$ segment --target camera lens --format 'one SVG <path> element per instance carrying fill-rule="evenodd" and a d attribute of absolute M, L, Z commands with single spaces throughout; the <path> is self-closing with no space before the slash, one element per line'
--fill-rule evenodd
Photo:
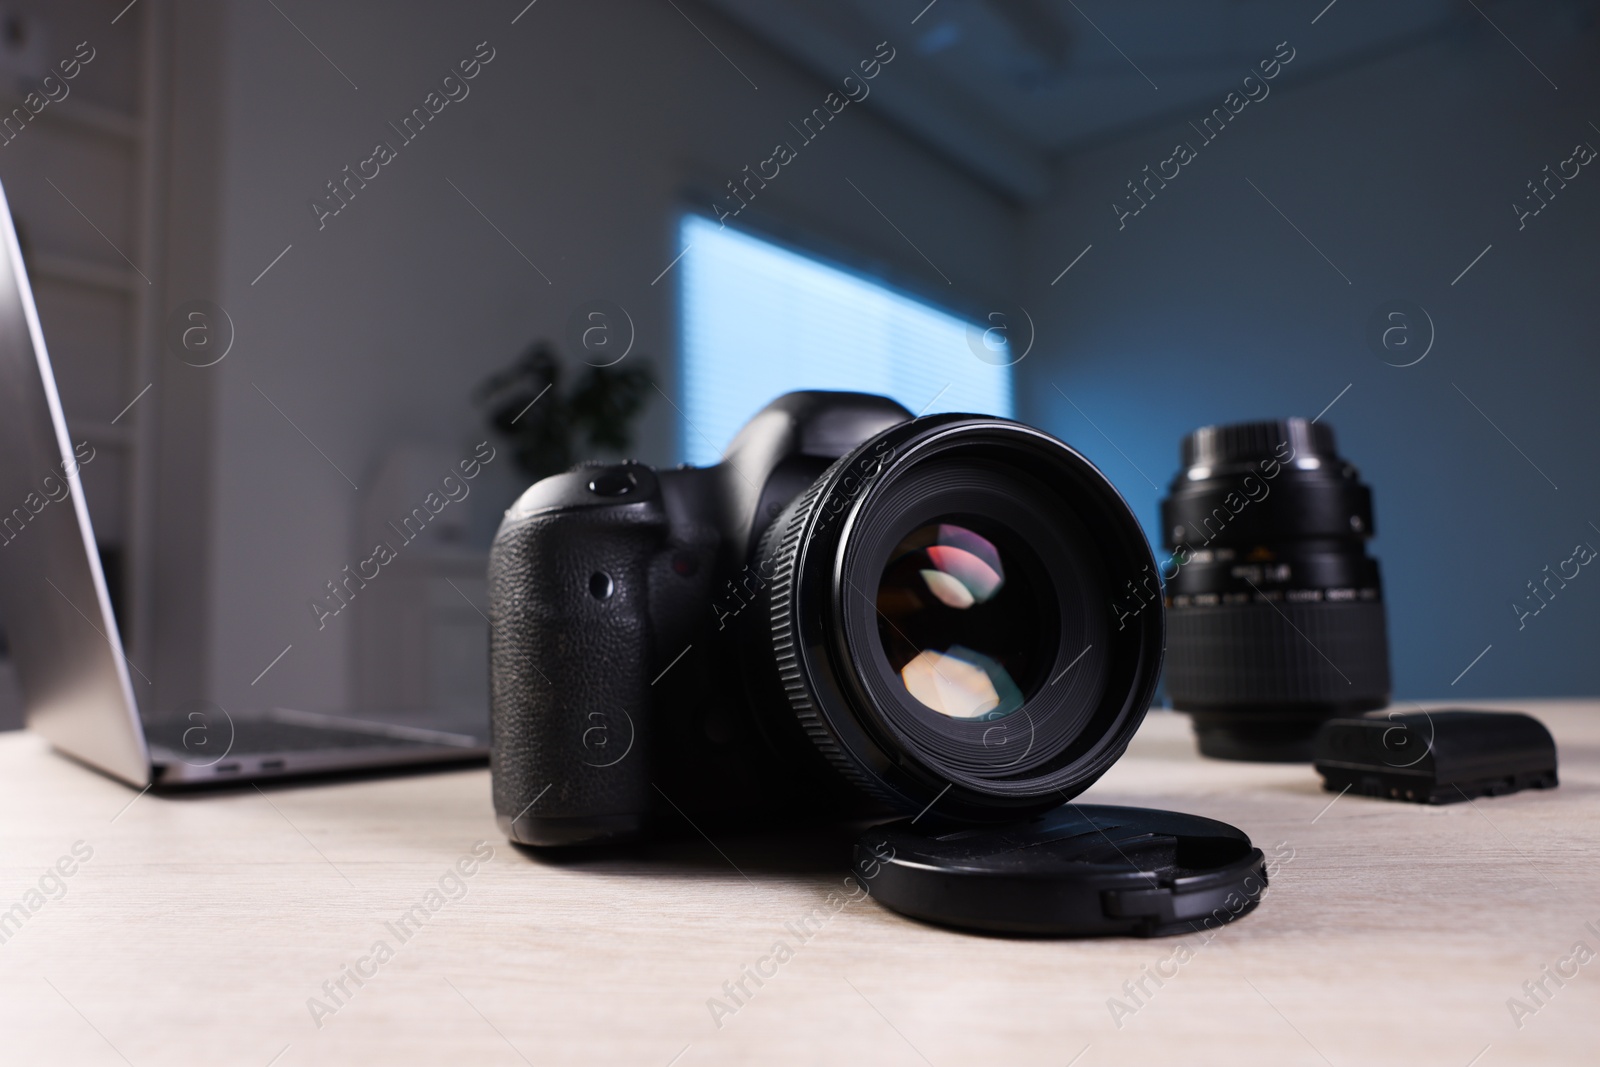
<path fill-rule="evenodd" d="M 757 656 L 772 668 L 760 685 L 773 695 L 773 714 L 798 724 L 836 770 L 891 807 L 915 812 L 936 801 L 938 815 L 994 820 L 1051 807 L 1087 788 L 1121 755 L 1149 705 L 1160 669 L 1163 619 L 1159 607 L 1120 627 L 1109 609 L 1113 588 L 1155 566 L 1137 521 L 1110 483 L 1083 457 L 1049 435 L 1006 420 L 952 414 L 913 420 L 886 431 L 836 463 L 771 524 L 760 551 L 772 576 Z"/>
<path fill-rule="evenodd" d="M 926 707 L 954 719 L 993 721 L 1021 709 L 1026 694 L 1036 690 L 1044 658 L 1038 637 L 1046 625 L 1038 598 L 1027 582 L 1018 549 L 1005 549 L 970 528 L 982 522 L 965 516 L 951 516 L 920 527 L 894 547 L 876 594 L 878 636 L 891 667 L 898 672 L 906 690 Z"/>
<path fill-rule="evenodd" d="M 1169 639 L 1165 682 L 1173 707 L 1192 713 L 1201 752 L 1217 758 L 1274 761 L 1311 760 L 1311 739 L 1324 719 L 1386 706 L 1391 688 L 1379 568 L 1364 548 L 1374 531 L 1371 495 L 1355 468 L 1339 456 L 1329 426 L 1295 418 L 1202 428 L 1183 440 L 1182 468 L 1161 508 L 1166 545 L 1173 555 L 1161 567 L 1167 595 Z"/>

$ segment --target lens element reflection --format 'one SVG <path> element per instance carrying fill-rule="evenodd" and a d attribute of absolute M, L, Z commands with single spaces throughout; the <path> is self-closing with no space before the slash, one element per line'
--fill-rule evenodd
<path fill-rule="evenodd" d="M 942 524 L 937 527 L 938 542 L 925 550 L 934 567 L 919 572 L 931 591 L 944 605 L 958 609 L 966 609 L 989 600 L 999 591 L 1005 580 L 1004 571 L 997 548 L 987 540 L 959 526 Z"/>
<path fill-rule="evenodd" d="M 1012 671 L 1033 672 L 1040 618 L 1034 594 L 1023 584 L 1008 580 L 1006 562 L 996 544 L 965 526 L 943 521 L 918 528 L 895 548 L 880 584 L 877 601 L 884 649 L 908 693 L 927 708 L 952 718 L 973 720 L 996 719 L 1019 709 L 1026 699 Z"/>
<path fill-rule="evenodd" d="M 958 645 L 945 652 L 923 650 L 901 669 L 901 677 L 908 691 L 920 702 L 936 711 L 955 718 L 974 719 L 1000 716 L 1021 706 L 1022 696 L 1004 667 L 990 657 Z"/>

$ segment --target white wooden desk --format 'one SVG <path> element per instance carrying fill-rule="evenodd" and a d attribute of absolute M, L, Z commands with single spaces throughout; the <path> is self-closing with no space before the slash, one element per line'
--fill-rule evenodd
<path fill-rule="evenodd" d="M 1326 794 L 1310 768 L 1201 761 L 1182 717 L 1153 712 L 1128 755 L 1085 799 L 1172 807 L 1234 822 L 1266 849 L 1292 850 L 1260 908 L 1179 963 L 1177 940 L 1036 941 L 963 935 L 907 921 L 868 900 L 848 905 L 803 943 L 789 930 L 844 878 L 847 844 L 822 835 L 717 840 L 725 858 L 699 839 L 586 861 L 547 862 L 504 844 L 492 821 L 486 769 L 171 798 L 135 793 L 53 754 L 31 734 L 0 736 L 0 916 L 17 901 L 42 902 L 0 943 L 0 1061 L 9 1064 L 517 1064 L 869 1063 L 874 1065 L 1397 1064 L 1451 1067 L 1600 1062 L 1600 958 L 1583 966 L 1518 1028 L 1506 1003 L 1583 943 L 1600 952 L 1600 867 L 1600 702 L 1527 703 L 1559 740 L 1561 788 L 1438 808 Z M 707 1003 L 781 939 L 795 954 L 718 1028 Z M 388 927 L 444 879 L 450 898 L 403 942 Z M 350 965 L 372 974 L 337 1004 L 324 992 Z M 457 884 L 445 874 L 481 840 L 493 854 Z M 1152 970 L 1169 976 L 1135 1000 L 1124 987 Z M 89 860 L 65 862 L 71 876 L 45 877 L 77 844 Z M 394 949 L 382 964 L 368 954 L 378 940 Z M 313 1022 L 310 997 L 337 1009 Z M 1111 998 L 1136 1010 L 1114 1021 Z"/>

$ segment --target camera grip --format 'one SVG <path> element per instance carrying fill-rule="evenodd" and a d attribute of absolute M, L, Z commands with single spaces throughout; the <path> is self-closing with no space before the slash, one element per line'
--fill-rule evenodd
<path fill-rule="evenodd" d="M 507 514 L 491 551 L 488 579 L 491 605 L 490 671 L 493 798 L 499 825 L 512 841 L 533 845 L 576 844 L 637 833 L 650 806 L 648 741 L 651 646 L 648 597 L 650 561 L 665 537 L 666 519 L 654 492 L 638 492 L 630 502 L 524 510 L 522 502 Z"/>

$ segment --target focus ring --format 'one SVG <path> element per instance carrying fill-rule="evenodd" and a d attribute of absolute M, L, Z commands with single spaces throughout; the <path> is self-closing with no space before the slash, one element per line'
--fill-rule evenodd
<path fill-rule="evenodd" d="M 1182 710 L 1262 708 L 1287 710 L 1293 706 L 1363 705 L 1374 708 L 1385 703 L 1390 687 L 1384 609 L 1380 601 L 1361 603 L 1259 603 L 1183 608 L 1169 611 L 1166 685 L 1174 706 Z"/>
<path fill-rule="evenodd" d="M 771 644 L 780 684 L 801 727 L 830 765 L 850 782 L 881 803 L 893 805 L 901 800 L 888 792 L 843 749 L 825 723 L 805 679 L 797 612 L 798 561 L 810 521 L 837 469 L 852 457 L 853 453 L 836 462 L 770 526 L 761 541 L 757 559 L 773 559 L 773 577 L 767 587 Z"/>

